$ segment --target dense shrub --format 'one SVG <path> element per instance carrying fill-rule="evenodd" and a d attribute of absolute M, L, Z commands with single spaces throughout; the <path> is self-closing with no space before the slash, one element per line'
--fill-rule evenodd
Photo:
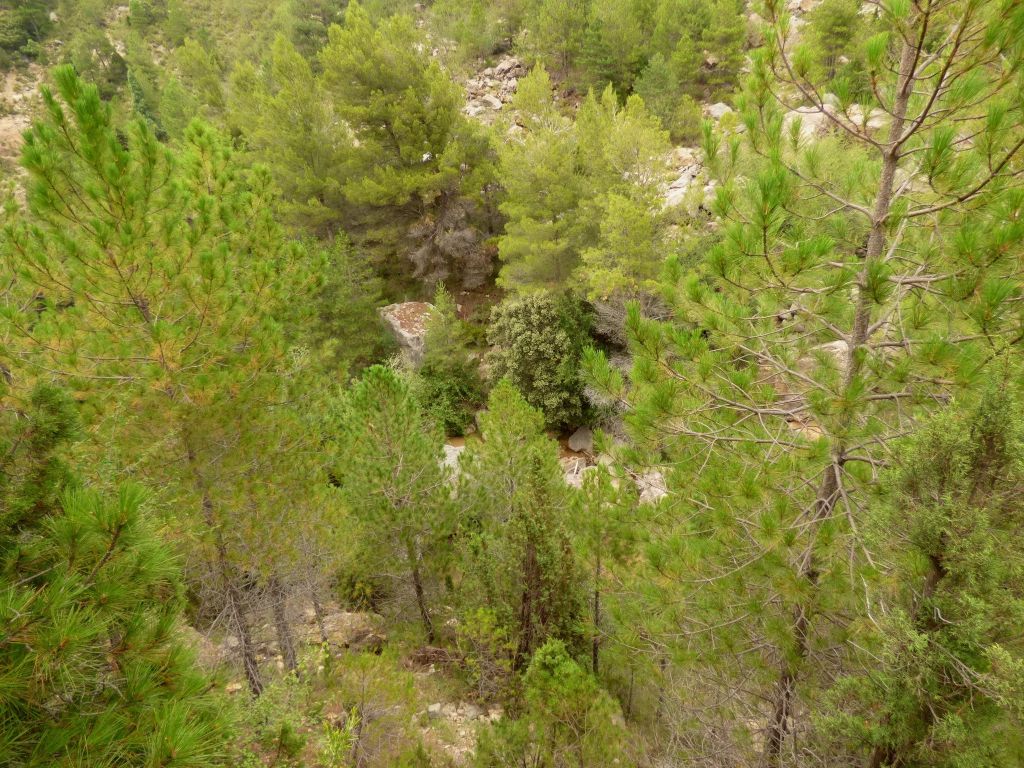
<path fill-rule="evenodd" d="M 560 768 L 574 766 L 628 766 L 633 764 L 628 754 L 626 729 L 617 705 L 590 674 L 572 659 L 561 641 L 550 640 L 536 652 L 525 676 L 525 690 L 522 715 L 517 719 L 504 719 L 480 736 L 476 765 L 488 768 L 538 765 Z"/>
<path fill-rule="evenodd" d="M 504 302 L 493 310 L 487 341 L 494 347 L 487 357 L 491 376 L 495 381 L 505 377 L 520 390 L 528 403 L 542 411 L 548 426 L 563 427 L 579 423 L 585 415 L 586 403 L 579 362 L 588 338 L 590 319 L 578 300 L 570 295 L 557 296 L 545 293 L 537 293 Z"/>

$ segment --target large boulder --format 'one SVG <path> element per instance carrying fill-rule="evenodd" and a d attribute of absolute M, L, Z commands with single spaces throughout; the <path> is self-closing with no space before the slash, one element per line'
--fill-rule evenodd
<path fill-rule="evenodd" d="M 434 307 L 426 302 L 413 301 L 388 305 L 380 310 L 380 314 L 390 328 L 406 359 L 413 367 L 417 367 L 422 363 L 425 350 L 425 341 L 428 322 Z"/>
<path fill-rule="evenodd" d="M 575 452 L 589 452 L 593 450 L 593 444 L 594 438 L 592 430 L 587 427 L 579 427 L 569 438 L 567 442 L 568 448 Z"/>
<path fill-rule="evenodd" d="M 783 118 L 783 129 L 788 132 L 791 125 L 799 121 L 800 138 L 804 141 L 809 141 L 826 134 L 833 124 L 828 114 L 818 108 L 802 108 L 786 113 Z M 826 108 L 831 109 L 827 104 Z"/>
<path fill-rule="evenodd" d="M 723 102 L 717 102 L 707 107 L 706 110 L 709 116 L 716 120 L 719 120 L 727 114 L 731 113 L 733 111 L 731 107 Z"/>

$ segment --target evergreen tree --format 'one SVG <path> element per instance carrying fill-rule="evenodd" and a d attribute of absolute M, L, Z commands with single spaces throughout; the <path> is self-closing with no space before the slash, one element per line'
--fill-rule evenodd
<path fill-rule="evenodd" d="M 309 62 L 304 59 L 288 39 L 281 35 L 274 40 L 266 77 L 261 77 L 248 61 L 237 65 L 231 77 L 231 96 L 229 100 L 229 121 L 239 129 L 259 160 L 267 163 L 286 202 L 285 213 L 292 224 L 305 231 L 322 232 L 338 229 L 343 202 L 342 185 L 351 161 L 352 140 Z"/>
<path fill-rule="evenodd" d="M 665 613 L 651 614 L 650 632 L 678 638 L 667 668 L 696 709 L 704 702 L 713 718 L 677 719 L 680 743 L 697 752 L 715 729 L 714 750 L 739 764 L 755 761 L 753 744 L 762 744 L 762 762 L 770 767 L 796 761 L 832 670 L 852 652 L 851 619 L 865 611 L 863 582 L 874 570 L 862 536 L 867 490 L 916 416 L 980 380 L 995 362 L 1014 352 L 1022 336 L 1019 310 L 1022 191 L 1018 179 L 1024 138 L 1014 93 L 1020 88 L 1021 8 L 1011 4 L 963 2 L 947 6 L 935 17 L 928 6 L 885 9 L 884 32 L 866 44 L 876 100 L 853 107 L 843 82 L 829 82 L 841 105 L 835 109 L 820 100 L 825 84 L 813 81 L 812 59 L 787 42 L 788 17 L 770 3 L 776 25 L 769 46 L 755 57 L 753 81 L 742 103 L 746 133 L 722 139 L 708 134 L 705 153 L 722 182 L 713 208 L 721 220 L 721 239 L 695 271 L 676 264 L 671 285 L 676 321 L 664 325 L 646 320 L 635 309 L 629 320 L 635 358 L 629 394 L 609 365 L 596 365 L 595 378 L 612 395 L 635 404 L 629 420 L 643 462 L 671 464 L 669 506 L 680 510 L 649 552 L 651 581 L 664 598 Z M 809 138 L 796 114 L 782 115 L 776 97 L 788 108 L 819 115 L 832 133 Z M 748 690 L 725 707 L 711 707 L 717 691 Z M 955 138 L 963 130 L 978 132 L 970 143 Z"/>
<path fill-rule="evenodd" d="M 312 325 L 309 344 L 315 351 L 316 360 L 332 371 L 357 372 L 364 367 L 385 358 L 394 346 L 393 338 L 387 331 L 377 310 L 386 303 L 383 296 L 383 282 L 376 274 L 368 258 L 357 250 L 344 232 L 336 234 L 332 242 L 318 246 L 324 251 L 322 281 L 315 296 L 316 322 Z M 310 250 L 318 247 L 310 244 Z"/>
<path fill-rule="evenodd" d="M 940 766 L 1003 766 L 1018 763 L 1024 753 L 1020 737 L 1020 702 L 1024 700 L 1024 662 L 1019 641 L 1024 634 L 1024 550 L 1020 544 L 1024 515 L 1021 496 L 1024 474 L 1020 459 L 1024 443 L 1024 424 L 1019 403 L 1009 392 L 991 386 L 977 407 L 951 409 L 934 418 L 903 451 L 890 498 L 872 508 L 866 524 L 875 555 L 893 564 L 880 597 L 885 607 L 866 628 L 871 646 L 860 661 L 863 671 L 843 677 L 830 693 L 835 713 L 820 716 L 826 737 L 871 768 L 918 764 Z"/>
<path fill-rule="evenodd" d="M 522 393 L 528 403 L 542 412 L 547 423 L 552 426 L 576 425 L 583 416 L 585 402 L 579 365 L 584 346 L 587 341 L 589 320 L 576 299 L 570 295 L 557 296 L 535 292 L 519 299 L 508 300 L 494 309 L 488 329 L 488 341 L 492 347 L 487 356 L 490 374 L 494 380 L 507 379 Z"/>
<path fill-rule="evenodd" d="M 525 676 L 524 713 L 517 719 L 505 718 L 482 735 L 477 754 L 477 765 L 498 768 L 513 768 L 526 765 L 553 768 L 606 765 L 629 766 L 634 764 L 629 752 L 627 735 L 617 705 L 597 683 L 570 655 L 561 641 L 550 640 L 536 652 Z"/>
<path fill-rule="evenodd" d="M 581 222 L 575 211 L 585 193 L 583 181 L 576 169 L 577 141 L 569 121 L 556 113 L 552 99 L 550 77 L 542 67 L 538 67 L 519 83 L 513 105 L 530 129 L 520 142 L 508 142 L 500 149 L 501 165 L 500 173 L 506 193 L 499 208 L 506 218 L 505 229 L 499 240 L 499 254 L 503 264 L 499 281 L 504 286 L 554 287 L 564 284 L 577 264 Z"/>
<path fill-rule="evenodd" d="M 401 562 L 428 643 L 435 643 L 436 631 L 431 609 L 431 592 L 444 574 L 453 524 L 447 471 L 442 460 L 443 434 L 428 421 L 408 386 L 395 372 L 381 366 L 369 367 L 339 407 L 336 441 L 337 453 L 333 473 L 351 513 L 358 523 L 364 544 L 382 573 L 387 571 L 390 563 Z"/>
<path fill-rule="evenodd" d="M 517 48 L 533 62 L 542 64 L 555 72 L 565 75 L 574 66 L 581 51 L 587 26 L 588 0 L 534 0 L 524 20 L 524 28 L 517 39 Z"/>
<path fill-rule="evenodd" d="M 221 137 L 199 123 L 190 128 L 180 156 L 159 145 L 146 123 L 136 121 L 120 132 L 96 88 L 83 84 L 69 67 L 55 72 L 59 97 L 44 89 L 45 115 L 27 134 L 22 162 L 29 174 L 29 214 L 6 223 L 2 247 L 12 280 L 4 315 L 6 356 L 28 377 L 59 376 L 90 399 L 95 417 L 89 432 L 110 439 L 105 459 L 115 472 L 131 465 L 156 487 L 172 486 L 194 513 L 187 521 L 197 524 L 227 622 L 240 638 L 239 650 L 254 693 L 262 687 L 248 634 L 242 570 L 223 525 L 243 510 L 233 485 L 217 474 L 220 462 L 239 441 L 258 440 L 259 434 L 240 434 L 226 406 L 244 402 L 264 408 L 275 390 L 270 372 L 285 364 L 285 343 L 275 313 L 292 317 L 301 310 L 287 299 L 310 285 L 304 252 L 283 239 L 270 214 L 269 176 L 263 171 L 244 172 Z"/>
<path fill-rule="evenodd" d="M 26 412 L 9 396 L 0 411 L 0 511 L 0 686 L 0 762 L 9 766 L 210 766 L 223 760 L 227 738 L 224 719 L 193 659 L 176 635 L 184 600 L 184 587 L 176 560 L 158 537 L 145 509 L 147 494 L 135 485 L 123 485 L 113 499 L 81 487 L 58 455 L 63 446 L 80 432 L 74 403 L 61 391 L 42 384 L 31 393 Z"/>
<path fill-rule="evenodd" d="M 611 293 L 657 271 L 659 258 L 657 246 L 618 265 L 611 251 L 621 243 L 611 244 L 617 229 L 636 226 L 637 213 L 644 223 L 638 225 L 655 239 L 660 235 L 657 216 L 650 213 L 664 177 L 668 138 L 637 96 L 630 97 L 622 108 L 611 85 L 598 98 L 591 92 L 581 106 L 574 124 L 558 114 L 552 102 L 550 81 L 544 69 L 537 69 L 522 81 L 513 104 L 528 129 L 521 141 L 507 143 L 501 150 L 501 172 L 507 193 L 500 207 L 507 219 L 504 233 L 499 240 L 499 255 L 503 263 L 498 282 L 509 289 L 568 288 L 575 276 L 589 292 Z M 594 248 L 589 263 L 577 272 L 586 248 Z M 624 197 L 636 203 L 627 213 L 628 203 L 619 205 Z"/>
<path fill-rule="evenodd" d="M 487 208 L 486 198 L 493 171 L 488 137 L 461 114 L 462 92 L 430 54 L 427 41 L 408 16 L 394 16 L 376 24 L 358 3 L 351 3 L 346 10 L 344 26 L 331 26 L 328 44 L 320 53 L 325 93 L 350 135 L 352 167 L 345 176 L 342 191 L 360 216 L 360 237 L 369 246 L 381 246 L 389 256 L 399 244 L 414 264 L 416 276 L 435 282 L 446 278 L 458 267 L 468 283 L 489 273 L 481 241 L 473 226 L 479 204 Z M 448 237 L 456 229 L 462 233 Z"/>
<path fill-rule="evenodd" d="M 423 360 L 413 381 L 416 396 L 433 419 L 449 434 L 462 435 L 472 422 L 475 411 L 482 403 L 485 395 L 476 359 L 470 351 L 470 340 L 469 326 L 458 318 L 456 305 L 450 294 L 441 283 L 435 292 L 432 313 L 427 323 Z"/>
<path fill-rule="evenodd" d="M 506 628 L 517 668 L 525 667 L 532 653 L 550 638 L 558 638 L 575 645 L 579 639 L 579 621 L 582 610 L 578 571 L 568 535 L 571 497 L 558 464 L 557 445 L 543 434 L 543 414 L 531 407 L 508 381 L 501 381 L 491 391 L 486 412 L 479 415 L 483 440 L 471 443 L 460 463 L 459 502 L 466 509 L 463 535 L 464 593 L 472 605 L 481 605 L 493 612 L 500 626 Z"/>

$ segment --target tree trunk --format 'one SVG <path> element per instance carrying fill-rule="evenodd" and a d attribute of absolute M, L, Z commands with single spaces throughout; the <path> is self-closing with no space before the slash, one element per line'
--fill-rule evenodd
<path fill-rule="evenodd" d="M 269 583 L 269 589 L 272 606 L 272 613 L 279 646 L 285 668 L 289 672 L 298 674 L 297 653 L 292 628 L 287 615 L 287 591 L 282 581 L 276 576 L 272 576 Z"/>
<path fill-rule="evenodd" d="M 913 71 L 917 57 L 916 47 L 905 41 L 901 53 L 898 91 L 893 103 L 892 117 L 887 144 L 882 150 L 882 167 L 867 240 L 861 259 L 862 264 L 857 283 L 857 295 L 853 329 L 847 341 L 848 355 L 844 380 L 844 390 L 849 391 L 862 365 L 861 352 L 868 341 L 872 301 L 868 287 L 870 267 L 883 255 L 886 245 L 886 228 L 894 197 L 894 179 L 901 158 L 900 145 L 913 83 Z M 783 659 L 776 684 L 765 738 L 764 763 L 768 768 L 779 766 L 783 744 L 788 731 L 796 685 L 801 665 L 808 653 L 809 628 L 813 599 L 807 604 L 797 605 L 794 610 L 793 625 L 794 647 L 792 653 Z M 833 447 L 831 463 L 826 469 L 815 503 L 816 508 L 811 531 L 812 541 L 804 553 L 798 571 L 799 575 L 810 582 L 812 596 L 816 591 L 819 576 L 813 556 L 814 536 L 819 524 L 831 516 L 839 493 L 838 475 L 845 461 L 846 446 L 838 439 Z"/>
<path fill-rule="evenodd" d="M 537 599 L 539 590 L 539 579 L 535 545 L 532 539 L 527 539 L 523 560 L 523 576 L 524 580 L 521 601 L 519 621 L 519 640 L 515 664 L 516 669 L 521 669 L 534 648 L 535 634 L 534 619 L 535 603 Z"/>
<path fill-rule="evenodd" d="M 406 548 L 411 572 L 411 578 L 418 608 L 428 644 L 433 644 L 435 640 L 435 633 L 431 618 L 428 611 L 420 568 L 420 562 L 413 544 L 409 543 Z"/>
<path fill-rule="evenodd" d="M 799 604 L 794 608 L 793 627 L 794 646 L 791 654 L 783 657 L 773 699 L 772 710 L 765 735 L 764 758 L 765 765 L 771 767 L 779 765 L 783 745 L 788 732 L 796 683 L 800 668 L 808 653 L 809 647 L 809 632 L 811 605 Z M 838 458 L 826 468 L 815 505 L 816 509 L 812 523 L 814 528 L 831 515 L 839 493 L 838 474 L 841 469 L 842 459 Z M 812 542 L 802 556 L 798 571 L 799 578 L 809 581 L 813 591 L 817 587 L 819 574 L 816 569 Z"/>
<path fill-rule="evenodd" d="M 217 522 L 212 499 L 203 478 L 189 437 L 186 432 L 184 439 L 186 454 L 196 487 L 200 494 L 204 522 L 214 539 L 215 555 L 214 566 L 223 591 L 226 612 L 230 626 L 234 629 L 239 642 L 238 652 L 251 693 L 255 696 L 261 695 L 263 686 L 245 608 L 245 601 L 235 579 L 235 570 L 232 566 L 222 532 Z"/>
<path fill-rule="evenodd" d="M 230 577 L 224 575 L 222 570 L 222 578 L 225 588 L 228 616 L 235 629 L 239 642 L 238 651 L 252 696 L 260 696 L 263 690 L 262 680 L 255 652 L 255 648 L 240 591 Z"/>
<path fill-rule="evenodd" d="M 600 627 L 600 589 L 601 565 L 600 552 L 596 556 L 594 577 L 593 598 L 593 632 L 591 652 L 592 672 L 596 676 L 599 671 Z"/>
<path fill-rule="evenodd" d="M 310 591 L 312 604 L 321 642 L 323 644 L 329 644 L 329 639 L 325 624 L 325 619 L 323 607 L 320 601 L 317 588 L 313 586 Z"/>

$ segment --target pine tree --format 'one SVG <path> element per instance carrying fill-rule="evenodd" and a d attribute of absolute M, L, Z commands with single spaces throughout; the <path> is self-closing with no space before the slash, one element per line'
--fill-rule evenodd
<path fill-rule="evenodd" d="M 508 381 L 501 381 L 491 391 L 486 412 L 479 415 L 483 440 L 468 446 L 460 464 L 458 500 L 464 511 L 462 562 L 466 565 L 462 591 L 472 605 L 481 605 L 494 613 L 514 647 L 515 666 L 524 668 L 533 652 L 549 638 L 559 638 L 574 645 L 579 641 L 578 624 L 582 610 L 579 576 L 568 533 L 571 497 L 558 464 L 557 445 L 543 434 L 543 414 L 531 407 Z"/>
<path fill-rule="evenodd" d="M 976 382 L 1023 339 L 1019 307 L 1022 191 L 1018 179 L 1024 138 L 1015 94 L 1020 88 L 1021 9 L 1013 3 L 962 3 L 886 8 L 882 33 L 865 44 L 876 100 L 854 106 L 846 82 L 829 82 L 840 106 L 825 104 L 807 48 L 786 43 L 789 20 L 776 3 L 768 5 L 776 24 L 769 46 L 754 58 L 754 78 L 742 102 L 745 134 L 723 138 L 707 134 L 706 155 L 722 183 L 713 208 L 721 220 L 721 238 L 696 271 L 676 264 L 672 284 L 676 321 L 663 325 L 630 315 L 635 361 L 628 396 L 616 372 L 602 364 L 593 372 L 608 392 L 635 405 L 628 420 L 646 462 L 671 464 L 669 506 L 680 511 L 649 553 L 653 582 L 666 599 L 666 613 L 651 619 L 652 631 L 681 638 L 669 670 L 692 698 L 739 687 L 751 693 L 713 710 L 715 722 L 680 722 L 682 742 L 699 751 L 711 728 L 720 729 L 713 748 L 737 764 L 758 760 L 771 767 L 799 759 L 800 736 L 808 731 L 823 685 L 853 649 L 847 641 L 851 618 L 865 611 L 863 585 L 874 570 L 861 535 L 867 490 L 917 416 Z"/>
<path fill-rule="evenodd" d="M 588 0 L 535 0 L 524 20 L 524 28 L 517 40 L 517 48 L 534 63 L 539 63 L 562 75 L 568 74 L 575 64 L 582 48 L 587 24 Z"/>
<path fill-rule="evenodd" d="M 0 761 L 5 765 L 50 767 L 91 765 L 200 767 L 218 764 L 225 757 L 226 723 L 192 657 L 176 635 L 184 602 L 184 586 L 176 559 L 158 537 L 146 509 L 147 494 L 136 485 L 123 485 L 112 499 L 80 486 L 58 452 L 80 433 L 75 405 L 64 392 L 42 384 L 31 393 L 23 413 L 13 396 L 5 397 L 0 414 L 0 511 L 0 684 L 5 692 L 0 701 Z"/>
<path fill-rule="evenodd" d="M 396 373 L 380 365 L 367 369 L 338 408 L 335 442 L 337 455 L 333 473 L 338 485 L 380 572 L 386 572 L 392 563 L 400 561 L 428 642 L 435 643 L 436 631 L 431 609 L 432 592 L 445 571 L 453 525 L 447 470 L 443 462 L 443 434 L 429 422 L 407 385 Z"/>
<path fill-rule="evenodd" d="M 588 291 L 611 292 L 630 282 L 637 271 L 646 276 L 657 271 L 658 254 L 639 255 L 622 266 L 616 266 L 609 242 L 602 243 L 602 226 L 610 208 L 625 196 L 643 208 L 641 228 L 653 235 L 657 218 L 649 213 L 663 178 L 668 147 L 667 136 L 637 97 L 630 97 L 622 108 L 611 85 L 598 97 L 591 93 L 581 106 L 574 124 L 558 114 L 552 101 L 550 80 L 545 70 L 537 68 L 522 81 L 513 105 L 528 128 L 521 141 L 507 143 L 501 150 L 501 173 L 507 193 L 500 207 L 507 220 L 498 248 L 503 265 L 498 281 L 503 287 L 521 289 L 562 289 L 581 282 Z M 624 206 L 617 206 L 611 215 L 619 218 L 605 230 L 613 238 L 615 229 L 634 224 L 633 215 L 627 225 Z M 590 263 L 579 269 L 584 250 L 596 246 Z M 589 285 L 591 274 L 587 267 L 600 269 Z"/>
<path fill-rule="evenodd" d="M 629 753 L 628 738 L 617 705 L 589 674 L 568 653 L 564 644 L 557 640 L 549 640 L 536 653 L 525 675 L 524 713 L 518 719 L 504 718 L 481 736 L 476 765 L 489 768 L 513 768 L 524 765 L 563 768 L 604 765 L 629 766 L 634 764 Z"/>
<path fill-rule="evenodd" d="M 475 356 L 471 351 L 470 326 L 458 318 L 456 303 L 443 284 L 439 284 L 434 296 L 433 309 L 426 328 L 423 360 L 414 377 L 413 384 L 416 396 L 428 413 L 448 434 L 463 435 L 472 422 L 476 409 L 484 402 L 484 389 Z"/>
<path fill-rule="evenodd" d="M 310 64 L 282 34 L 273 43 L 266 76 L 262 78 L 248 61 L 237 65 L 231 77 L 231 95 L 228 102 L 229 120 L 245 136 L 247 144 L 260 160 L 267 163 L 286 202 L 285 213 L 292 224 L 305 231 L 321 232 L 338 229 L 344 208 L 341 188 L 351 162 L 352 140 Z"/>
<path fill-rule="evenodd" d="M 354 207 L 360 226 L 349 231 L 367 247 L 377 248 L 387 260 L 398 248 L 415 264 L 415 276 L 433 282 L 446 279 L 457 270 L 471 282 L 490 271 L 478 263 L 487 259 L 477 230 L 489 206 L 489 186 L 494 172 L 488 136 L 461 113 L 463 93 L 429 52 L 429 43 L 408 16 L 393 16 L 376 24 L 357 2 L 347 7 L 344 26 L 331 26 L 328 45 L 320 52 L 324 92 L 350 135 L 352 166 L 345 175 L 342 193 Z M 394 274 L 399 265 L 383 262 L 386 269 Z M 448 237 L 456 229 L 460 235 Z"/>
<path fill-rule="evenodd" d="M 122 131 L 115 126 L 109 106 L 67 66 L 54 73 L 59 96 L 44 89 L 45 116 L 27 134 L 22 163 L 28 172 L 29 213 L 5 224 L 3 252 L 13 280 L 4 315 L 5 354 L 27 380 L 57 375 L 90 399 L 96 414 L 89 433 L 109 438 L 105 460 L 115 472 L 130 465 L 158 487 L 172 486 L 192 505 L 190 521 L 198 526 L 228 625 L 239 635 L 241 656 L 254 693 L 262 687 L 248 635 L 242 573 L 223 526 L 242 509 L 235 488 L 229 491 L 216 470 L 229 447 L 260 436 L 239 434 L 224 405 L 245 402 L 265 407 L 274 371 L 286 359 L 283 335 L 274 314 L 293 316 L 302 310 L 286 300 L 310 285 L 304 251 L 283 239 L 270 214 L 270 179 L 264 171 L 243 171 L 222 138 L 200 123 L 190 127 L 180 156 L 160 145 L 145 122 L 134 121 Z"/>

